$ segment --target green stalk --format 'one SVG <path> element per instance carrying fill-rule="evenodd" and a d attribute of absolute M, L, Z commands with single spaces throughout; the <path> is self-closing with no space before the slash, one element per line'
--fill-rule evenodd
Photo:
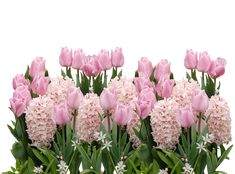
<path fill-rule="evenodd" d="M 108 113 L 107 112 L 108 122 L 108 132 L 112 131 L 111 130 L 110 123 L 110 117 Z"/>
<path fill-rule="evenodd" d="M 216 92 L 216 77 L 214 77 L 214 95 Z"/>
<path fill-rule="evenodd" d="M 65 174 L 67 173 L 75 157 L 75 154 L 77 154 L 77 151 L 75 149 L 74 151 L 70 161 L 69 160 L 69 164 L 65 172 Z"/>
<path fill-rule="evenodd" d="M 205 89 L 204 74 L 204 72 L 202 72 L 201 85 L 202 85 L 201 89 Z"/>
<path fill-rule="evenodd" d="M 198 129 L 199 134 L 201 132 L 200 128 L 201 130 L 201 113 L 199 113 L 199 116 Z"/>
<path fill-rule="evenodd" d="M 188 128 L 187 130 L 187 134 L 188 148 L 188 155 L 190 152 L 190 128 Z"/>
<path fill-rule="evenodd" d="M 107 73 L 105 69 L 104 74 L 104 87 L 107 87 L 107 74 L 105 73 Z"/>
<path fill-rule="evenodd" d="M 116 167 L 112 158 L 109 150 L 107 149 L 109 157 L 113 166 L 116 173 L 118 173 L 115 167 Z"/>
<path fill-rule="evenodd" d="M 119 131 L 119 141 L 118 139 L 119 143 L 119 156 L 121 156 L 121 127 L 118 127 Z"/>
<path fill-rule="evenodd" d="M 80 85 L 79 74 L 79 70 L 77 70 L 76 79 L 76 87 L 79 87 Z"/>
<path fill-rule="evenodd" d="M 63 150 L 63 154 L 64 156 L 65 146 L 65 130 L 63 125 L 62 127 L 62 137 L 63 141 L 62 142 Z M 66 126 L 66 125 L 65 124 L 65 126 Z"/>
<path fill-rule="evenodd" d="M 73 131 L 75 131 L 76 121 L 77 111 L 78 113 L 77 109 L 75 109 L 73 117 Z"/>

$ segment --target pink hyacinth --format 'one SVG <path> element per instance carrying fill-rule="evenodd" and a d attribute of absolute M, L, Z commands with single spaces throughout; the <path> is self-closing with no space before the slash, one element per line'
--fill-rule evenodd
<path fill-rule="evenodd" d="M 85 95 L 80 105 L 78 114 L 76 117 L 76 125 L 75 132 L 78 138 L 82 141 L 84 141 L 90 143 L 95 140 L 97 139 L 96 133 L 99 132 L 100 128 L 101 121 L 99 117 L 99 115 L 103 115 L 103 111 L 99 103 L 99 98 L 96 94 L 92 93 L 89 93 Z"/>
<path fill-rule="evenodd" d="M 165 100 L 161 100 L 156 103 L 154 108 L 150 114 L 150 118 L 152 130 L 152 133 L 154 141 L 156 142 L 158 147 L 163 149 L 168 148 L 173 149 L 179 143 L 179 139 L 181 132 L 181 127 L 177 120 L 176 119 L 176 113 L 178 106 L 177 102 L 172 99 L 169 99 Z"/>
<path fill-rule="evenodd" d="M 197 67 L 198 59 L 197 52 L 195 52 L 191 49 L 186 51 L 186 55 L 184 60 L 184 64 L 187 69 L 195 69 Z"/>
<path fill-rule="evenodd" d="M 152 63 L 148 58 L 144 57 L 142 57 L 138 62 L 138 71 L 139 77 L 144 77 L 149 78 L 151 76 L 153 69 Z"/>
<path fill-rule="evenodd" d="M 154 76 L 156 80 L 160 80 L 162 78 L 169 78 L 170 76 L 171 71 L 170 70 L 170 64 L 167 59 L 162 59 L 156 66 L 154 73 Z"/>
<path fill-rule="evenodd" d="M 133 146 L 136 147 L 138 147 L 141 143 L 140 139 L 136 136 L 134 129 L 136 129 L 138 132 L 140 129 L 141 122 L 139 117 L 133 110 L 132 112 L 132 117 L 129 121 L 127 125 L 127 131 L 130 137 L 130 141 L 133 142 Z"/>
<path fill-rule="evenodd" d="M 67 47 L 63 47 L 62 46 L 61 51 L 59 58 L 59 62 L 62 67 L 70 67 L 72 64 L 73 57 L 73 53 L 71 49 L 68 49 Z"/>
<path fill-rule="evenodd" d="M 53 101 L 48 97 L 44 95 L 45 96 L 40 96 L 36 98 L 35 98 L 30 102 L 26 112 L 26 116 L 25 116 L 27 128 L 27 133 L 29 137 L 29 138 L 32 142 L 32 145 L 38 147 L 49 147 L 51 142 L 54 140 L 54 136 L 56 131 L 56 124 L 53 119 L 51 113 L 53 105 Z"/>
<path fill-rule="evenodd" d="M 230 110 L 228 105 L 226 101 L 221 97 L 217 95 L 211 97 L 209 102 L 209 106 L 205 114 L 205 115 L 208 119 L 208 124 L 209 134 L 210 132 L 213 136 L 214 137 L 213 142 L 220 145 L 220 144 L 229 143 L 227 142 L 231 141 L 231 123 Z"/>
<path fill-rule="evenodd" d="M 14 90 L 18 87 L 24 85 L 22 86 L 26 86 L 29 87 L 30 83 L 29 80 L 25 79 L 24 75 L 22 74 L 18 74 L 13 78 L 12 85 Z"/>
<path fill-rule="evenodd" d="M 29 75 L 34 78 L 37 74 L 38 75 L 44 74 L 45 70 L 46 70 L 45 65 L 45 59 L 44 61 L 42 57 L 36 57 L 32 62 L 30 67 L 29 70 Z"/>

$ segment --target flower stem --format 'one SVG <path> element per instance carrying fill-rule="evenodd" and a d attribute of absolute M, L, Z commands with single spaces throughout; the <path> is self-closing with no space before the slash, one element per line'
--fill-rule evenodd
<path fill-rule="evenodd" d="M 76 155 L 77 153 L 76 149 L 75 149 L 71 158 L 69 162 L 69 164 L 65 172 L 65 174 L 66 174 L 70 167 L 75 157 L 75 153 Z"/>
<path fill-rule="evenodd" d="M 114 162 L 112 158 L 109 150 L 107 150 L 108 152 L 109 157 L 113 166 L 116 173 L 118 173 L 115 166 Z"/>
<path fill-rule="evenodd" d="M 79 70 L 77 70 L 76 79 L 76 87 L 79 87 L 80 85 L 79 74 Z"/>
<path fill-rule="evenodd" d="M 199 113 L 199 117 L 198 126 L 198 131 L 200 134 L 201 130 L 201 113 Z"/>
<path fill-rule="evenodd" d="M 201 85 L 202 85 L 201 89 L 205 89 L 204 74 L 204 72 L 202 72 Z"/>

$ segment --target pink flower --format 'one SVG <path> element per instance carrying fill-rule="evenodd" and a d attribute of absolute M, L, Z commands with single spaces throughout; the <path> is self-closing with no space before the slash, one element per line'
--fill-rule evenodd
<path fill-rule="evenodd" d="M 176 118 L 179 123 L 180 123 L 182 127 L 186 128 L 190 128 L 195 122 L 195 117 L 193 112 L 192 107 L 186 106 L 187 107 L 180 108 L 176 114 Z"/>
<path fill-rule="evenodd" d="M 104 50 L 101 50 L 100 54 L 98 55 L 99 63 L 101 67 L 102 70 L 107 70 L 111 69 L 112 65 L 110 55 L 109 57 L 109 52 Z"/>
<path fill-rule="evenodd" d="M 207 110 L 209 104 L 209 100 L 207 94 L 206 95 L 205 91 L 199 90 L 195 92 L 192 98 L 192 106 L 195 111 L 199 112 L 203 112 Z"/>
<path fill-rule="evenodd" d="M 211 61 L 210 57 L 206 51 L 203 52 L 199 54 L 199 58 L 197 66 L 197 70 L 201 72 L 208 72 L 210 67 Z"/>
<path fill-rule="evenodd" d="M 153 69 L 152 63 L 148 58 L 144 57 L 142 57 L 141 60 L 138 61 L 138 72 L 140 77 L 144 77 L 142 76 L 149 78 L 151 76 Z"/>
<path fill-rule="evenodd" d="M 36 75 L 31 84 L 31 88 L 33 92 L 39 95 L 44 95 L 47 91 L 48 85 L 50 80 L 49 77 L 46 77 L 42 75 Z"/>
<path fill-rule="evenodd" d="M 56 123 L 56 124 L 61 125 L 63 125 L 67 123 L 70 119 L 69 113 L 68 109 L 67 104 L 63 103 L 58 104 L 60 105 L 55 105 L 53 109 L 53 117 Z"/>
<path fill-rule="evenodd" d="M 170 70 L 170 64 L 167 59 L 162 59 L 156 66 L 156 68 L 154 72 L 154 76 L 156 80 L 160 80 L 160 78 L 169 78 L 170 76 L 171 71 Z"/>
<path fill-rule="evenodd" d="M 145 101 L 150 102 L 151 106 L 152 109 L 156 101 L 156 97 L 152 89 L 150 88 L 146 88 L 144 89 L 139 93 L 138 97 L 138 101 Z"/>
<path fill-rule="evenodd" d="M 74 87 L 70 87 L 70 88 L 67 95 L 67 103 L 69 108 L 74 109 L 78 109 L 80 105 L 81 101 L 83 97 L 83 95 L 79 88 Z"/>
<path fill-rule="evenodd" d="M 75 50 L 74 53 L 74 57 L 72 63 L 72 68 L 79 70 L 80 70 L 83 64 L 84 58 L 85 58 L 85 54 L 82 49 L 77 49 L 79 50 Z"/>
<path fill-rule="evenodd" d="M 225 73 L 225 70 L 226 60 L 222 58 L 218 58 L 216 59 L 218 60 L 214 61 L 215 60 L 211 61 L 211 63 L 209 71 L 210 76 L 213 77 L 217 78 L 221 76 Z"/>
<path fill-rule="evenodd" d="M 105 88 L 102 92 L 100 96 L 100 104 L 103 109 L 107 111 L 115 108 L 116 106 L 117 98 L 115 93 L 114 90 L 113 90 L 109 88 Z"/>
<path fill-rule="evenodd" d="M 61 52 L 59 58 L 59 62 L 62 67 L 68 67 L 72 65 L 73 54 L 71 48 L 70 51 L 67 47 L 63 47 L 62 49 L 61 47 Z"/>
<path fill-rule="evenodd" d="M 137 77 L 139 78 L 134 78 L 134 82 L 136 89 L 136 90 L 139 94 L 143 89 L 148 88 L 154 89 L 154 84 L 151 82 L 149 78 L 143 77 Z"/>
<path fill-rule="evenodd" d="M 12 83 L 13 89 L 16 89 L 18 87 L 24 85 L 22 86 L 27 86 L 28 87 L 30 83 L 28 80 L 26 80 L 23 74 L 17 74 L 13 79 Z"/>
<path fill-rule="evenodd" d="M 191 49 L 186 51 L 186 55 L 184 60 L 184 64 L 187 69 L 195 69 L 197 66 L 198 59 L 197 52 L 193 52 L 193 50 Z"/>
<path fill-rule="evenodd" d="M 111 54 L 111 58 L 112 66 L 117 67 L 122 67 L 124 63 L 124 55 L 123 57 L 122 49 L 117 47 L 114 51 L 112 49 Z"/>
<path fill-rule="evenodd" d="M 101 69 L 100 65 L 98 61 L 98 59 L 94 54 L 93 56 L 89 56 L 85 57 L 83 67 L 82 65 L 81 70 L 88 76 L 94 76 L 98 75 L 101 71 Z"/>
<path fill-rule="evenodd" d="M 128 123 L 132 116 L 131 110 L 129 106 L 127 105 L 125 105 L 120 103 L 118 104 L 117 105 L 115 111 L 112 117 L 113 117 L 114 122 L 119 125 L 123 125 L 121 126 L 127 125 L 127 123 Z"/>
<path fill-rule="evenodd" d="M 166 98 L 171 96 L 174 84 L 174 80 L 167 79 L 163 78 L 161 78 L 158 82 L 158 84 L 156 86 L 156 90 L 159 96 L 163 97 L 167 97 Z"/>
<path fill-rule="evenodd" d="M 136 102 L 136 111 L 138 115 L 139 115 L 141 119 L 145 119 L 149 114 L 152 108 L 151 103 L 152 102 L 139 100 Z"/>
<path fill-rule="evenodd" d="M 29 69 L 29 73 L 31 77 L 34 77 L 39 74 L 43 74 L 45 71 L 46 70 L 45 65 L 45 59 L 44 61 L 42 57 L 38 57 L 33 60 Z"/>
<path fill-rule="evenodd" d="M 12 112 L 18 117 L 22 115 L 25 111 L 27 106 L 28 106 L 30 99 L 31 101 L 31 96 L 30 91 L 29 91 L 27 86 L 21 86 L 17 87 L 13 94 L 13 98 L 10 99 L 10 103 Z"/>

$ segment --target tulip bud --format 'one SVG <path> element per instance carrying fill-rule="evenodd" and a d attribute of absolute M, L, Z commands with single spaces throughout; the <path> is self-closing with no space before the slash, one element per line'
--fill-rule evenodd
<path fill-rule="evenodd" d="M 47 91 L 48 85 L 50 80 L 49 77 L 46 77 L 41 75 L 37 75 L 33 80 L 31 84 L 31 88 L 33 92 L 39 95 L 44 95 Z"/>
<path fill-rule="evenodd" d="M 29 69 L 29 75 L 34 78 L 36 75 L 40 75 L 44 73 L 46 69 L 45 66 L 45 59 L 44 61 L 42 57 L 38 57 L 33 60 Z"/>
<path fill-rule="evenodd" d="M 199 54 L 199 58 L 197 66 L 197 70 L 201 72 L 208 72 L 210 67 L 211 61 L 210 57 L 206 51 L 203 52 Z"/>
<path fill-rule="evenodd" d="M 139 77 L 145 77 L 149 78 L 151 76 L 153 69 L 152 63 L 148 58 L 142 57 L 141 60 L 138 61 L 138 71 Z"/>
<path fill-rule="evenodd" d="M 156 80 L 160 80 L 162 78 L 169 78 L 170 76 L 171 71 L 170 70 L 170 64 L 167 59 L 162 59 L 156 66 L 154 73 L 154 76 Z"/>
<path fill-rule="evenodd" d="M 193 52 L 193 50 L 189 49 L 191 50 L 187 50 L 186 53 L 186 55 L 184 60 L 184 64 L 187 69 L 195 69 L 197 66 L 198 59 L 197 52 Z"/>
<path fill-rule="evenodd" d="M 102 92 L 100 96 L 100 104 L 103 109 L 107 111 L 115 108 L 116 106 L 117 99 L 114 91 L 110 89 L 106 88 L 102 91 Z"/>
<path fill-rule="evenodd" d="M 193 107 L 185 106 L 184 108 L 180 108 L 176 114 L 176 118 L 179 123 L 180 123 L 182 127 L 186 128 L 190 128 L 195 122 L 196 121 L 195 118 L 192 108 Z"/>
<path fill-rule="evenodd" d="M 67 123 L 70 119 L 69 113 L 68 109 L 67 104 L 63 103 L 58 104 L 60 105 L 55 105 L 53 109 L 53 117 L 56 123 L 56 124 L 61 125 L 63 125 Z"/>
<path fill-rule="evenodd" d="M 67 97 L 67 103 L 69 108 L 72 109 L 78 109 L 80 105 L 81 101 L 83 97 L 83 95 L 79 88 L 73 87 L 71 87 L 68 92 Z"/>
<path fill-rule="evenodd" d="M 30 83 L 28 80 L 26 80 L 23 74 L 17 74 L 13 79 L 12 83 L 13 89 L 17 89 L 16 88 L 23 85 L 24 86 L 25 86 L 29 87 Z"/>
<path fill-rule="evenodd" d="M 171 96 L 174 84 L 174 80 L 173 80 L 162 78 L 162 80 L 161 78 L 156 86 L 156 90 L 159 96 L 168 98 L 169 97 Z"/>
<path fill-rule="evenodd" d="M 66 47 L 62 48 L 61 47 L 61 52 L 59 58 L 59 62 L 62 67 L 70 67 L 72 64 L 72 58 L 73 60 L 72 54 L 72 50 L 70 50 Z"/>
<path fill-rule="evenodd" d="M 209 71 L 210 76 L 214 78 L 217 78 L 221 76 L 225 73 L 225 70 L 226 60 L 222 58 L 218 58 L 216 59 L 218 60 L 214 61 L 215 60 L 211 61 L 211 63 Z"/>
<path fill-rule="evenodd" d="M 30 100 L 32 99 L 31 94 L 27 86 L 20 86 L 18 87 L 17 87 L 13 94 L 13 98 L 16 98 L 20 100 L 22 99 L 23 100 L 27 103 L 25 104 L 28 105 Z"/>
<path fill-rule="evenodd" d="M 72 68 L 79 70 L 80 70 L 83 64 L 83 62 L 85 58 L 85 54 L 82 49 L 79 49 L 74 52 L 74 57 L 72 63 Z"/>
<path fill-rule="evenodd" d="M 129 122 L 132 117 L 132 115 L 131 111 L 130 106 L 128 106 L 120 103 L 118 104 L 117 105 L 115 111 L 112 117 L 113 117 L 113 120 L 116 124 L 124 126 L 125 125 Z"/>
<path fill-rule="evenodd" d="M 199 90 L 197 92 L 196 90 L 192 98 L 192 106 L 195 111 L 200 112 L 205 112 L 207 109 L 209 104 L 209 100 L 207 94 L 206 95 L 205 91 Z"/>
<path fill-rule="evenodd" d="M 117 47 L 114 51 L 112 49 L 111 54 L 111 58 L 112 66 L 115 67 L 122 67 L 124 63 L 124 57 L 122 51 L 122 49 Z"/>
<path fill-rule="evenodd" d="M 152 108 L 151 104 L 152 103 L 148 101 L 144 101 L 138 100 L 136 103 L 136 111 L 138 115 L 139 115 L 141 119 L 145 119 L 149 114 Z"/>
<path fill-rule="evenodd" d="M 112 66 L 111 59 L 109 56 L 109 52 L 104 50 L 101 50 L 100 54 L 98 55 L 99 63 L 101 67 L 102 70 L 107 70 L 111 69 Z"/>
<path fill-rule="evenodd" d="M 27 107 L 26 102 L 25 100 L 16 98 L 12 98 L 11 100 L 10 98 L 10 104 L 12 112 L 14 113 L 16 117 L 18 117 L 22 115 L 25 111 L 26 107 Z"/>

